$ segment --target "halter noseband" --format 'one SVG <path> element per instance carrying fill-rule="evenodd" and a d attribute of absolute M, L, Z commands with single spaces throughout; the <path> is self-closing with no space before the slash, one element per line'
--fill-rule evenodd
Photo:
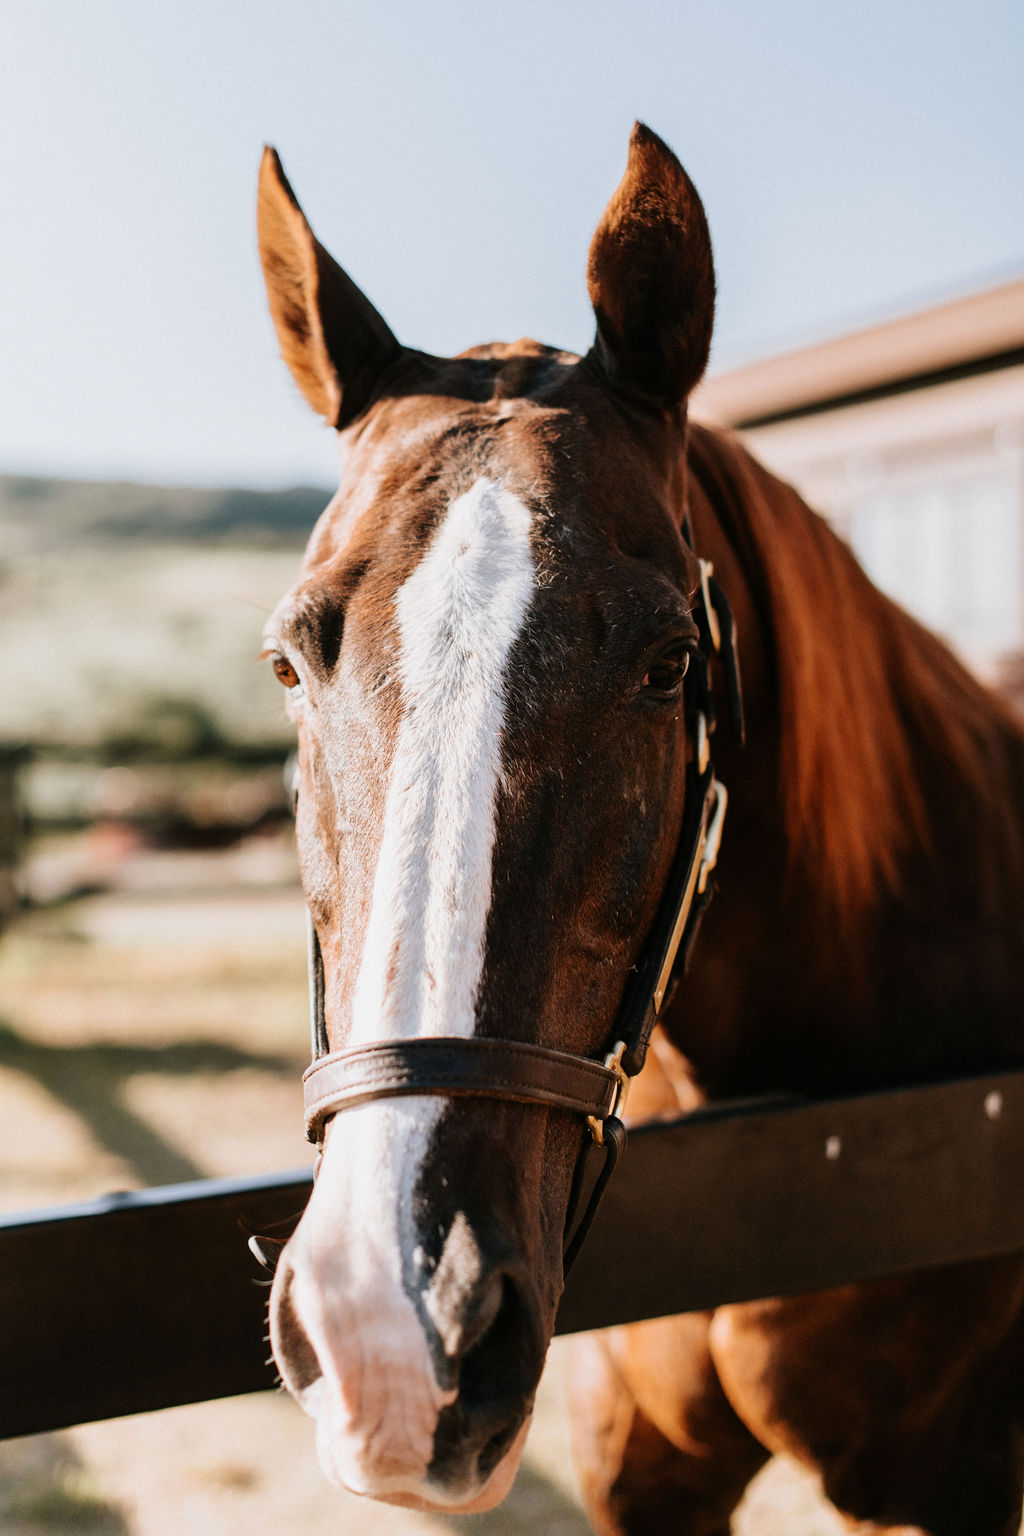
<path fill-rule="evenodd" d="M 613 1033 L 614 1044 L 602 1062 L 530 1043 L 486 1038 L 434 1037 L 379 1042 L 331 1052 L 326 1028 L 323 961 L 314 923 L 308 917 L 312 1063 L 303 1075 L 306 1137 L 321 1149 L 328 1121 L 339 1112 L 379 1098 L 430 1094 L 511 1100 L 567 1110 L 586 1118 L 589 1134 L 577 1164 L 567 1216 L 563 1268 L 566 1273 L 579 1251 L 626 1138 L 622 1117 L 630 1082 L 643 1066 L 652 1030 L 671 987 L 684 974 L 703 914 L 714 892 L 710 877 L 717 860 L 727 802 L 726 789 L 715 777 L 710 758 L 710 739 L 716 724 L 709 666 L 713 652 L 721 656 L 733 731 L 741 742 L 745 733 L 735 626 L 731 610 L 708 561 L 700 560 L 700 587 L 694 615 L 700 634 L 699 646 L 684 681 L 684 710 L 690 753 L 686 776 L 684 818 L 676 853 L 655 919 L 628 981 Z M 272 1268 L 282 1242 L 256 1237 L 249 1242 L 260 1261 Z M 603 1164 L 592 1183 L 588 1164 L 594 1147 L 604 1152 Z M 693 548 L 688 518 L 683 535 Z M 590 1191 L 581 1217 L 577 1220 L 587 1187 Z"/>

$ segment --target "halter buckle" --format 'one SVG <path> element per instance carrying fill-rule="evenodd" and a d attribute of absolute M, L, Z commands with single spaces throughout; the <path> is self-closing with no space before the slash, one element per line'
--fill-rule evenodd
<path fill-rule="evenodd" d="M 728 802 L 727 788 L 717 779 L 711 784 L 711 792 L 716 800 L 705 834 L 696 888 L 698 896 L 704 894 L 709 877 L 716 866 L 721 843 L 722 833 Z"/>
<path fill-rule="evenodd" d="M 615 1097 L 607 1118 L 622 1119 L 627 1101 L 631 1080 L 622 1065 L 622 1058 L 626 1048 L 626 1042 L 620 1039 L 604 1059 L 603 1066 L 615 1074 L 617 1081 L 617 1087 Z M 587 1115 L 587 1122 L 594 1144 L 604 1147 L 604 1119 L 593 1115 Z"/>

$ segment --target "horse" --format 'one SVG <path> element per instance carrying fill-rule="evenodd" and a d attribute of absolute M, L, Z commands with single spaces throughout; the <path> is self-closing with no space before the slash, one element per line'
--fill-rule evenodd
<path fill-rule="evenodd" d="M 728 435 L 689 418 L 688 399 L 708 363 L 716 286 L 707 220 L 695 188 L 670 148 L 638 123 L 624 175 L 593 236 L 586 273 L 597 333 L 586 356 L 523 340 L 439 358 L 406 347 L 315 237 L 271 148 L 260 167 L 259 241 L 271 313 L 283 358 L 307 401 L 339 435 L 342 483 L 312 533 L 299 579 L 268 621 L 264 644 L 298 730 L 297 843 L 312 929 L 323 1049 L 360 1080 L 340 1079 L 312 1107 L 320 1160 L 310 1203 L 278 1262 L 269 1304 L 272 1347 L 282 1381 L 314 1421 L 326 1476 L 359 1494 L 418 1508 L 472 1513 L 498 1503 L 515 1475 L 559 1300 L 581 1143 L 607 1123 L 542 1087 L 559 1059 L 600 1066 L 677 853 L 698 756 L 685 690 L 701 665 L 719 716 L 728 713 L 726 668 L 705 644 L 708 563 L 734 613 L 746 706 L 746 743 L 719 729 L 714 762 L 731 802 L 710 905 L 684 981 L 668 990 L 631 1103 L 637 1119 L 744 1095 L 842 1093 L 1019 1063 L 1024 1053 L 1024 968 L 1020 966 L 1024 872 L 1024 733 L 1008 708 L 969 675 L 947 647 L 877 591 L 827 524 Z M 1008 1257 L 621 1327 L 575 1340 L 569 1413 L 584 1502 L 599 1536 L 720 1536 L 757 1468 L 779 1451 L 812 1468 L 852 1530 L 913 1536 L 1012 1536 L 1021 1518 L 1024 1258 Z M 501 1086 L 539 1062 L 532 1090 Z"/>

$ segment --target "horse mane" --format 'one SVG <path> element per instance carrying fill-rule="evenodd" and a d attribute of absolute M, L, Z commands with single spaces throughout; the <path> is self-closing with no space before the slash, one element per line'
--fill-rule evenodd
<path fill-rule="evenodd" d="M 733 438 L 694 423 L 689 428 L 689 462 L 747 576 L 766 642 L 770 669 L 776 680 L 780 739 L 778 767 L 789 856 L 844 927 L 875 907 L 881 896 L 901 893 L 910 858 L 934 851 L 939 816 L 956 823 L 970 840 L 984 841 L 1018 881 L 1024 873 L 1024 828 L 1019 810 L 1024 789 L 1024 728 L 1007 703 L 979 683 L 943 643 L 876 589 L 845 544 L 791 487 L 760 466 Z"/>

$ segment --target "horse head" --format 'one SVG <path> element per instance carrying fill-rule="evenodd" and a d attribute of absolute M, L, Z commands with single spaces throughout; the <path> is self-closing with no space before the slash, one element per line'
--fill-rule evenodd
<path fill-rule="evenodd" d="M 680 689 L 698 634 L 691 607 L 699 565 L 684 539 L 686 398 L 707 364 L 715 288 L 706 219 L 693 185 L 664 143 L 638 125 L 624 178 L 594 234 L 587 271 L 597 339 L 583 359 L 526 340 L 441 359 L 406 348 L 313 235 L 272 150 L 265 152 L 260 185 L 260 243 L 270 305 L 283 355 L 308 402 L 340 433 L 342 485 L 313 532 L 299 580 L 269 620 L 265 643 L 299 733 L 297 831 L 303 882 L 323 964 L 324 1017 L 331 1050 L 439 1037 L 523 1042 L 601 1060 L 631 968 L 657 907 L 683 822 L 688 749 Z M 468 1511 L 497 1503 L 514 1476 L 561 1291 L 567 1209 L 586 1124 L 563 1106 L 423 1092 L 367 1099 L 328 1118 L 313 1197 L 276 1271 L 270 1306 L 273 1349 L 284 1383 L 317 1422 L 321 1461 L 329 1477 L 354 1491 L 395 1502 Z"/>

